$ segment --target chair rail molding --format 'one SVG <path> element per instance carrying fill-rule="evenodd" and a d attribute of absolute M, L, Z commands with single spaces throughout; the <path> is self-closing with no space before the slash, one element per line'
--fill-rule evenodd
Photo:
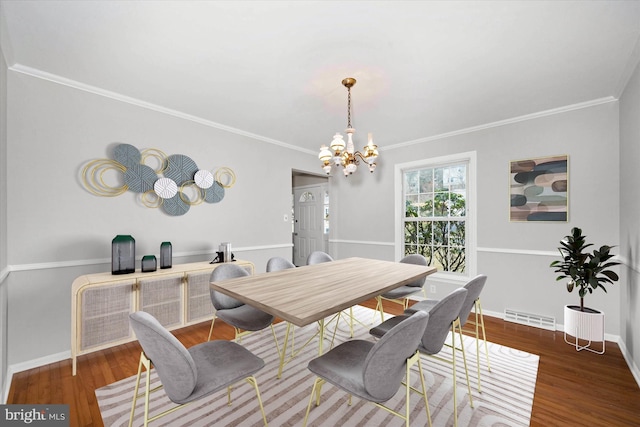
<path fill-rule="evenodd" d="M 91 265 L 110 264 L 112 258 L 95 258 L 97 259 L 74 260 L 24 264 L 9 265 L 5 270 L 0 271 L 0 283 L 11 272 L 42 270 L 60 268 L 75 267 Z M 293 247 L 293 243 L 281 243 L 283 244 L 236 247 L 233 248 L 233 252 L 237 253 L 253 251 L 260 251 L 276 249 L 289 248 Z M 205 251 L 186 251 L 173 253 L 173 259 L 177 258 L 195 256 L 201 256 L 205 255 L 209 257 L 215 255 L 216 251 L 214 249 Z M 135 258 L 138 263 L 143 257 L 139 256 Z"/>

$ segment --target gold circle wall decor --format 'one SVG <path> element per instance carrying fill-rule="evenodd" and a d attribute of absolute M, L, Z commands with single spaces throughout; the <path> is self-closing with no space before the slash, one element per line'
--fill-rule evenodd
<path fill-rule="evenodd" d="M 199 169 L 195 162 L 187 156 L 178 154 L 168 156 L 161 150 L 152 148 L 141 151 L 132 145 L 123 143 L 115 146 L 113 152 L 113 159 L 97 159 L 88 161 L 81 170 L 81 178 L 84 188 L 92 194 L 101 197 L 114 197 L 130 191 L 140 194 L 140 199 L 143 205 L 150 208 L 162 208 L 167 215 L 176 216 L 184 215 L 192 206 L 204 203 L 212 204 L 220 202 L 224 198 L 225 190 L 234 186 L 237 177 L 231 168 L 221 167 L 213 173 L 205 169 Z M 122 185 L 109 184 L 106 175 L 113 172 L 123 181 Z M 152 157 L 161 165 L 155 169 L 146 163 Z M 193 201 L 188 193 L 193 193 Z"/>
<path fill-rule="evenodd" d="M 232 169 L 225 167 L 221 167 L 216 170 L 215 175 L 215 180 L 224 188 L 232 188 L 236 181 L 236 176 Z M 223 181 L 224 178 L 226 182 Z"/>
<path fill-rule="evenodd" d="M 153 170 L 158 174 L 163 173 L 167 166 L 167 158 L 166 154 L 162 151 L 158 149 L 151 148 L 147 149 L 141 151 L 141 158 L 140 163 L 146 164 L 147 158 L 154 158 L 158 161 L 159 165 L 158 169 Z"/>
<path fill-rule="evenodd" d="M 117 187 L 109 185 L 105 182 L 104 173 L 111 171 L 118 173 L 124 174 L 126 167 L 114 160 L 106 159 L 98 159 L 89 162 L 85 165 L 82 171 L 82 178 L 85 188 L 90 192 L 95 195 L 103 197 L 115 197 L 127 191 L 128 187 L 126 184 Z"/>
<path fill-rule="evenodd" d="M 140 198 L 142 203 L 147 207 L 152 208 L 157 208 L 163 205 L 163 199 L 153 190 L 149 190 L 141 194 Z"/>
<path fill-rule="evenodd" d="M 204 195 L 201 189 L 196 185 L 194 181 L 186 181 L 180 186 L 180 190 L 179 195 L 184 203 L 192 206 L 201 204 L 204 200 Z M 190 199 L 187 192 L 184 190 L 191 189 L 196 198 L 192 201 Z"/>

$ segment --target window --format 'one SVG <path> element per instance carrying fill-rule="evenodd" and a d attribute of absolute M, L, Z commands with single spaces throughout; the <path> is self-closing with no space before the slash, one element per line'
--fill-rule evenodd
<path fill-rule="evenodd" d="M 313 193 L 308 191 L 302 193 L 298 201 L 303 203 L 306 202 L 313 202 L 315 201 L 315 197 Z"/>
<path fill-rule="evenodd" d="M 475 161 L 475 153 L 466 153 L 459 155 L 408 163 L 396 166 L 396 183 L 398 203 L 400 237 L 399 241 L 400 257 L 416 253 L 424 255 L 431 266 L 437 267 L 439 273 L 465 277 L 470 277 L 475 266 L 474 230 L 475 219 L 470 216 L 475 211 L 471 205 L 472 172 Z"/>

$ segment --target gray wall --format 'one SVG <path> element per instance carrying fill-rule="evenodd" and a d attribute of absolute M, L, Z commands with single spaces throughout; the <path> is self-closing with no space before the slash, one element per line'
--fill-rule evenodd
<path fill-rule="evenodd" d="M 638 288 L 640 284 L 640 200 L 638 186 L 640 179 L 640 115 L 640 66 L 637 66 L 620 100 L 620 139 L 621 143 L 620 154 L 620 207 L 620 227 L 621 231 L 620 250 L 625 263 L 622 273 L 622 282 L 626 284 L 623 288 L 620 295 L 620 334 L 627 351 L 636 367 L 636 374 L 640 365 L 640 340 L 638 333 L 640 322 L 640 293 Z M 640 383 L 640 374 L 636 378 Z"/>
<path fill-rule="evenodd" d="M 75 276 L 109 269 L 110 241 L 116 234 L 133 234 L 138 255 L 157 254 L 161 241 L 172 241 L 176 263 L 208 259 L 221 241 L 231 241 L 238 257 L 253 261 L 260 272 L 270 256 L 291 257 L 291 226 L 282 216 L 290 213 L 291 170 L 319 172 L 317 156 L 288 149 L 8 70 L 3 62 L 1 79 L 7 118 L 0 143 L 2 172 L 0 176 L 0 270 L 12 269 L 8 278 L 0 282 L 0 328 L 3 347 L 2 364 L 21 366 L 67 356 L 70 339 L 70 286 Z M 340 175 L 330 178 L 332 220 L 330 253 L 339 258 L 356 255 L 384 259 L 395 259 L 394 164 L 473 150 L 477 151 L 478 269 L 490 277 L 483 299 L 485 310 L 500 314 L 507 308 L 554 316 L 562 323 L 562 305 L 578 301 L 577 293 L 568 294 L 547 265 L 556 257 L 558 242 L 574 226 L 580 226 L 594 243 L 617 245 L 627 263 L 621 271 L 623 279 L 604 293 L 589 296 L 586 303 L 607 312 L 607 334 L 620 335 L 637 363 L 640 344 L 633 340 L 633 326 L 638 321 L 638 207 L 633 186 L 638 180 L 638 117 L 640 97 L 637 69 L 618 107 L 617 101 L 535 118 L 403 147 L 387 148 L 404 141 L 380 141 L 381 157 L 375 174 L 362 171 L 346 179 Z M 157 148 L 168 154 L 186 154 L 202 168 L 231 167 L 237 175 L 237 182 L 220 204 L 195 206 L 183 217 L 170 217 L 157 210 L 142 206 L 131 192 L 114 198 L 98 198 L 82 188 L 79 171 L 87 160 L 110 157 L 109 148 L 120 141 L 141 148 Z M 559 154 L 570 155 L 570 221 L 566 223 L 509 223 L 508 218 L 508 165 L 511 160 Z M 444 295 L 457 285 L 438 281 L 438 296 Z"/>
<path fill-rule="evenodd" d="M 8 274 L 7 263 L 7 166 L 7 83 L 7 65 L 1 43 L 0 45 L 0 401 L 4 402 L 5 374 L 7 371 L 7 313 L 8 309 L 7 300 L 8 296 L 7 291 L 7 283 L 6 278 Z M 5 24 L 1 20 L 0 24 Z"/>
<path fill-rule="evenodd" d="M 131 234 L 136 240 L 136 255 L 158 254 L 161 241 L 172 242 L 175 263 L 210 259 L 221 241 L 231 241 L 237 257 L 255 262 L 257 271 L 263 271 L 267 259 L 272 256 L 291 257 L 291 224 L 283 221 L 283 215 L 291 213 L 291 168 L 316 171 L 316 156 L 248 138 L 200 124 L 9 70 L 8 77 L 8 145 L 7 149 L 8 211 L 8 263 L 12 270 L 8 282 L 8 364 L 18 364 L 56 355 L 62 358 L 70 348 L 70 317 L 71 283 L 78 275 L 110 269 L 111 241 L 116 234 Z M 110 147 L 117 143 L 128 143 L 140 148 L 157 148 L 168 154 L 183 154 L 192 158 L 199 167 L 209 169 L 227 165 L 236 173 L 237 181 L 220 203 L 193 206 L 188 213 L 179 217 L 168 216 L 160 210 L 144 207 L 131 191 L 117 197 L 97 197 L 83 188 L 79 172 L 86 162 L 92 159 L 111 157 Z"/>
<path fill-rule="evenodd" d="M 578 303 L 577 291 L 569 295 L 562 283 L 557 283 L 549 263 L 557 257 L 558 242 L 575 226 L 581 227 L 590 240 L 598 244 L 619 245 L 619 180 L 618 105 L 616 101 L 598 105 L 530 119 L 395 149 L 385 150 L 385 145 L 400 141 L 377 142 L 381 145 L 379 165 L 374 176 L 361 172 L 346 179 L 340 176 L 331 178 L 332 197 L 336 198 L 337 235 L 333 235 L 331 248 L 334 255 L 340 258 L 357 254 L 393 260 L 395 256 L 393 243 L 396 224 L 394 218 L 394 164 L 476 150 L 477 155 L 477 272 L 487 274 L 489 278 L 483 296 L 483 309 L 501 315 L 506 308 L 555 317 L 559 324 L 563 324 L 563 305 Z M 570 210 L 568 223 L 518 223 L 509 221 L 509 162 L 513 160 L 563 154 L 569 155 L 570 181 Z M 616 335 L 621 333 L 619 311 L 621 289 L 627 285 L 623 282 L 610 287 L 607 294 L 600 292 L 586 298 L 586 304 L 607 312 L 606 333 Z M 430 278 L 427 283 L 437 284 L 437 296 L 442 296 L 461 284 L 437 282 Z M 367 227 L 361 225 L 369 220 Z"/>

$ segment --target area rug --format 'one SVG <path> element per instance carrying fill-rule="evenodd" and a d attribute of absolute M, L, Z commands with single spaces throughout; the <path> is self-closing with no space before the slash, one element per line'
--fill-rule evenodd
<path fill-rule="evenodd" d="M 464 337 L 472 389 L 473 409 L 469 401 L 461 355 L 457 360 L 458 426 L 529 426 L 538 365 L 539 356 L 488 342 L 491 370 L 487 370 L 483 348 L 481 347 L 481 394 L 477 388 L 476 349 L 475 338 Z M 269 426 L 301 426 L 309 400 L 314 377 L 306 368 L 308 361 L 317 356 L 317 338 L 300 352 L 294 360 L 286 365 L 281 379 L 277 379 L 278 359 L 271 332 L 267 330 L 243 337 L 241 344 L 265 360 L 265 367 L 256 375 Z M 262 420 L 253 388 L 244 381 L 234 386 L 232 407 L 227 405 L 226 392 L 220 392 L 155 421 L 153 426 L 262 426 Z M 322 387 L 322 398 L 320 406 L 312 406 L 308 426 L 403 426 L 402 420 L 366 402 L 354 397 L 349 407 L 346 393 L 329 384 Z M 433 426 L 453 426 L 452 375 L 451 365 L 423 355 L 422 359 Z M 134 376 L 95 390 L 105 427 L 128 425 L 135 380 Z M 411 393 L 411 426 L 427 426 L 424 403 L 417 394 Z M 173 406 L 162 390 L 151 395 L 150 407 L 152 415 Z M 372 309 L 356 306 L 353 315 L 366 325 L 380 321 Z M 295 328 L 295 344 L 300 345 L 316 332 L 318 326 L 314 324 L 301 328 Z M 386 405 L 404 413 L 404 386 Z M 340 321 L 334 343 L 349 340 L 347 322 Z M 355 323 L 354 339 L 374 340 L 368 333 L 369 328 Z M 143 399 L 139 399 L 134 426 L 142 425 Z M 420 383 L 416 367 L 412 372 L 411 383 L 418 388 Z M 286 325 L 280 322 L 276 327 L 279 340 L 283 337 Z M 442 355 L 450 359 L 451 352 L 445 346 Z M 152 387 L 159 382 L 152 369 Z M 325 343 L 325 350 L 330 346 L 330 335 Z"/>

